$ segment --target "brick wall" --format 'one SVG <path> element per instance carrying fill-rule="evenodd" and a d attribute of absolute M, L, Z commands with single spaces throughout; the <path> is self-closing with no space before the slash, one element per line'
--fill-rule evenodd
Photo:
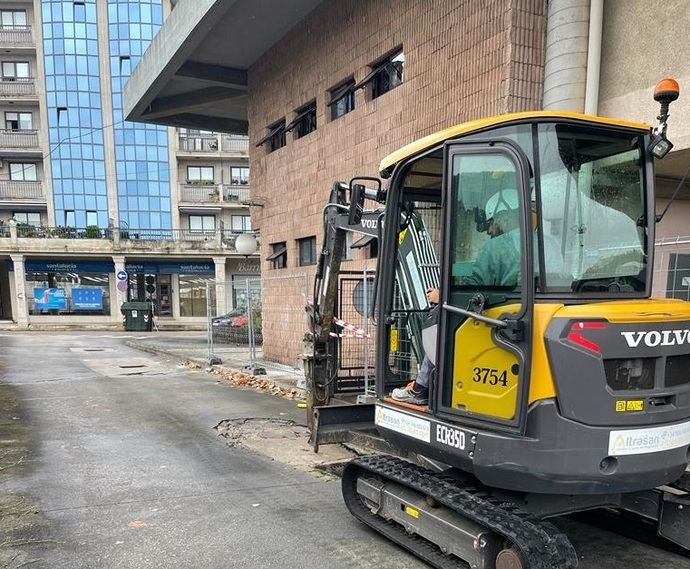
<path fill-rule="evenodd" d="M 305 272 L 305 267 L 298 267 L 297 238 L 315 235 L 320 248 L 322 228 L 321 212 L 333 180 L 348 180 L 355 175 L 376 175 L 380 159 L 404 144 L 448 126 L 483 116 L 540 108 L 547 0 L 327 0 L 278 42 L 249 70 L 249 108 L 251 183 L 254 203 L 263 204 L 252 208 L 253 226 L 261 230 L 262 275 L 267 276 Z M 331 121 L 327 90 L 352 76 L 358 82 L 368 73 L 370 64 L 402 45 L 406 57 L 404 84 L 372 101 L 367 90 L 357 90 L 355 111 Z M 298 140 L 289 132 L 286 146 L 272 153 L 254 144 L 266 134 L 266 126 L 284 117 L 290 123 L 296 109 L 316 98 L 318 130 Z M 264 355 L 279 361 L 292 362 L 295 356 L 286 348 L 285 327 L 264 318 Z M 288 269 L 273 270 L 265 258 L 271 253 L 270 243 L 286 241 L 288 246 Z M 360 268 L 364 263 L 361 251 L 346 269 Z M 266 281 L 263 288 L 275 286 L 278 281 Z M 265 298 L 279 298 L 277 294 L 264 294 Z"/>

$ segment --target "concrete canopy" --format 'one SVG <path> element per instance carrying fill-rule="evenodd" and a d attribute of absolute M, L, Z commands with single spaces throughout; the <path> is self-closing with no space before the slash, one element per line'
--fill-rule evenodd
<path fill-rule="evenodd" d="M 124 110 L 127 120 L 247 135 L 247 69 L 323 0 L 179 0 L 132 74 L 124 89 Z"/>

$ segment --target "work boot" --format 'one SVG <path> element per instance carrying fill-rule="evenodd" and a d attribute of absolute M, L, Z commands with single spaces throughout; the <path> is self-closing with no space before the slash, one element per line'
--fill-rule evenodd
<path fill-rule="evenodd" d="M 409 403 L 416 405 L 426 405 L 428 402 L 428 389 L 422 386 L 417 385 L 415 381 L 411 381 L 406 387 L 393 389 L 391 396 L 394 400 Z"/>

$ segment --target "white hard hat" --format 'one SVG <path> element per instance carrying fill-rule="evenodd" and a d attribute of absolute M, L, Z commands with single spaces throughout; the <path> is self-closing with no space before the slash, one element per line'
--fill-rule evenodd
<path fill-rule="evenodd" d="M 491 196 L 487 201 L 485 207 L 486 219 L 489 220 L 493 218 L 499 212 L 511 210 L 517 210 L 519 206 L 518 193 L 515 189 L 502 189 Z"/>

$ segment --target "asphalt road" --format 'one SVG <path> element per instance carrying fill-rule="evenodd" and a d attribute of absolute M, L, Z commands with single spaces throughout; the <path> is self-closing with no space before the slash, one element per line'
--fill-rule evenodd
<path fill-rule="evenodd" d="M 6 536 L 0 535 L 0 547 L 13 548 L 14 556 L 0 557 L 0 567 L 63 568 L 269 568 L 332 569 L 357 568 L 402 569 L 427 567 L 356 522 L 341 504 L 338 481 L 327 481 L 238 447 L 230 447 L 212 428 L 223 419 L 242 417 L 302 418 L 293 401 L 217 384 L 209 374 L 183 369 L 171 362 L 125 347 L 125 335 L 66 334 L 17 334 L 0 336 L 0 382 L 12 387 L 19 400 L 18 420 L 26 425 L 31 448 L 21 466 L 0 473 L 0 518 L 5 517 Z M 579 550 L 582 568 L 690 568 L 689 559 L 569 520 L 563 524 Z M 35 505 L 35 524 L 10 533 L 7 524 L 16 518 L 1 509 L 8 495 Z M 13 441 L 0 431 L 0 442 Z"/>

